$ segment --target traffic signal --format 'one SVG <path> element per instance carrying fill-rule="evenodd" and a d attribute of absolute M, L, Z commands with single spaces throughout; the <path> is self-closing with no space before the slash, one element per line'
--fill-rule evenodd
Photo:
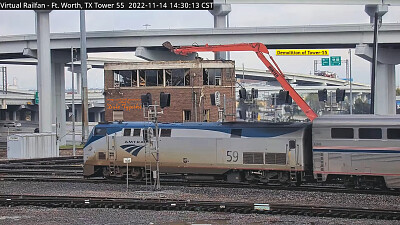
<path fill-rule="evenodd" d="M 162 108 L 171 106 L 170 105 L 170 94 L 168 93 L 161 92 L 160 95 L 160 107 Z"/>
<path fill-rule="evenodd" d="M 290 99 L 289 91 L 286 91 L 280 90 L 278 96 L 278 98 L 276 102 L 277 102 L 277 105 L 280 105 L 289 103 L 289 97 Z"/>
<path fill-rule="evenodd" d="M 252 100 L 253 99 L 258 98 L 258 89 L 256 89 L 252 88 L 251 91 Z"/>
<path fill-rule="evenodd" d="M 147 107 L 152 104 L 152 98 L 150 93 L 148 93 L 144 95 L 141 95 L 141 102 L 143 107 Z"/>
<path fill-rule="evenodd" d="M 247 93 L 245 88 L 241 88 L 239 91 L 239 97 L 242 99 L 247 99 Z"/>
<path fill-rule="evenodd" d="M 327 101 L 327 90 L 325 89 L 321 90 L 318 90 L 318 95 L 319 101 Z"/>
<path fill-rule="evenodd" d="M 239 118 L 245 120 L 246 120 L 246 114 L 247 114 L 245 109 L 240 109 L 239 114 Z"/>
<path fill-rule="evenodd" d="M 338 103 L 342 101 L 344 101 L 345 95 L 345 90 L 340 90 L 342 89 L 337 88 L 336 93 L 336 102 Z"/>

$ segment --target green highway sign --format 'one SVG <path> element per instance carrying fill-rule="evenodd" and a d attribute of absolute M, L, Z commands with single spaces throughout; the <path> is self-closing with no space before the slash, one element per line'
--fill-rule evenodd
<path fill-rule="evenodd" d="M 322 60 L 321 58 L 322 66 L 329 66 L 329 58 L 322 58 Z"/>
<path fill-rule="evenodd" d="M 341 66 L 341 56 L 331 56 L 330 59 L 330 65 L 333 66 Z"/>
<path fill-rule="evenodd" d="M 35 99 L 34 103 L 37 104 L 39 104 L 39 94 L 37 90 L 35 93 Z"/>

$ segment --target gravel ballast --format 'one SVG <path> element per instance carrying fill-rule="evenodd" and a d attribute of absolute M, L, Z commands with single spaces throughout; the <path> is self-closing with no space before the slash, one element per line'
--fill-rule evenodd
<path fill-rule="evenodd" d="M 130 185 L 128 193 L 126 190 L 126 185 L 122 184 L 88 183 L 41 182 L 24 182 L 0 181 L 0 194 L 26 195 L 30 194 L 39 195 L 72 196 L 99 197 L 130 198 L 162 198 L 188 200 L 207 201 L 251 202 L 252 203 L 282 203 L 306 205 L 325 205 L 343 207 L 362 207 L 378 209 L 396 209 L 400 210 L 400 196 L 361 194 L 340 193 L 318 192 L 297 191 L 279 190 L 268 190 L 244 188 L 197 187 L 169 186 L 162 186 L 162 190 L 157 192 L 153 192 L 151 187 L 140 185 Z"/>
<path fill-rule="evenodd" d="M 158 224 L 163 225 L 170 224 L 174 225 L 199 224 L 233 224 L 238 225 L 257 224 L 311 224 L 349 224 L 364 225 L 381 224 L 385 225 L 398 224 L 398 221 L 380 221 L 365 219 L 320 218 L 314 217 L 296 216 L 274 215 L 249 214 L 223 213 L 196 212 L 188 211 L 160 211 L 138 210 L 114 209 L 84 209 L 29 207 L 20 206 L 16 207 L 0 207 L 0 224 L 26 225 L 31 224 L 51 225 L 58 224 L 70 224 L 74 225 L 89 224 L 93 225 L 98 224 L 118 225 L 127 224 Z"/>

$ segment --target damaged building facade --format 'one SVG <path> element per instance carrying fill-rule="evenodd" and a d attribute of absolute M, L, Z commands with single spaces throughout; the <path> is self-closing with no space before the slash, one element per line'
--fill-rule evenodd
<path fill-rule="evenodd" d="M 150 93 L 152 97 L 153 104 L 160 102 L 160 92 L 170 93 L 170 107 L 164 108 L 163 115 L 160 116 L 159 121 L 164 122 L 214 122 L 221 119 L 221 111 L 225 104 L 225 121 L 235 121 L 236 115 L 235 84 L 235 70 L 233 61 L 225 61 L 196 59 L 192 61 L 160 61 L 133 63 L 105 63 L 104 68 L 105 121 L 147 121 L 143 114 L 143 109 L 141 103 L 141 96 Z M 220 106 L 212 105 L 210 94 L 214 94 L 216 92 L 220 92 Z"/>

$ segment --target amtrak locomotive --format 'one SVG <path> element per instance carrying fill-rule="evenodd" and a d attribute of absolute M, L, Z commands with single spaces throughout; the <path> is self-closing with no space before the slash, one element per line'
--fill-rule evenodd
<path fill-rule="evenodd" d="M 155 124 L 150 122 L 119 122 L 100 124 L 94 127 L 84 148 L 84 176 L 124 177 L 127 173 L 133 178 L 142 180 L 155 162 L 153 155 L 154 136 L 158 133 L 160 160 L 160 172 L 180 175 L 188 179 L 219 179 L 231 182 L 260 182 L 270 184 L 274 183 L 297 185 L 304 182 L 319 182 L 342 183 L 351 186 L 373 188 L 377 187 L 400 188 L 400 117 L 371 115 L 349 116 L 325 116 L 317 118 L 311 123 L 256 123 L 235 122 L 195 123 L 158 123 L 159 130 L 155 133 Z M 122 158 L 133 158 L 127 170 Z"/>

